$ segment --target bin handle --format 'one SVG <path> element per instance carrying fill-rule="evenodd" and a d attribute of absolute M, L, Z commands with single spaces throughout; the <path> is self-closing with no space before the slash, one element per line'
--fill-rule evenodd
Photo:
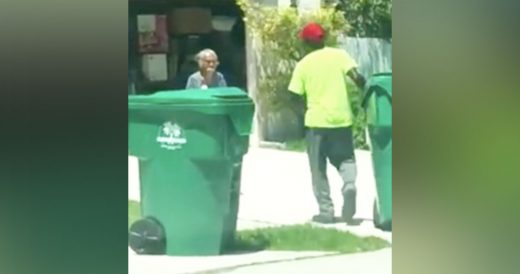
<path fill-rule="evenodd" d="M 235 99 L 243 99 L 248 98 L 247 94 L 243 94 L 245 95 L 213 95 L 213 97 L 220 99 L 232 100 Z"/>
<path fill-rule="evenodd" d="M 366 108 L 366 106 L 368 102 L 368 100 L 373 93 L 377 91 L 375 90 L 382 91 L 382 93 L 383 91 L 385 98 L 386 96 L 392 105 L 392 99 L 389 95 L 382 87 L 378 86 L 371 86 L 364 95 L 363 99 L 361 104 L 362 108 Z"/>

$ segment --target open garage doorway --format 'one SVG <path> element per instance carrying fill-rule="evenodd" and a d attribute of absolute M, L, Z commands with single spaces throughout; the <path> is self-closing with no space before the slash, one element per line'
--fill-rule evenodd
<path fill-rule="evenodd" d="M 229 86 L 234 86 L 247 90 L 247 81 L 245 29 L 240 8 L 236 5 L 235 0 L 129 0 L 129 94 L 147 94 L 162 90 L 175 90 L 184 88 L 189 75 L 197 70 L 197 65 L 194 58 L 199 51 L 205 48 L 211 48 L 218 54 L 220 63 L 218 70 L 224 75 Z M 142 37 L 147 32 L 150 36 Z"/>

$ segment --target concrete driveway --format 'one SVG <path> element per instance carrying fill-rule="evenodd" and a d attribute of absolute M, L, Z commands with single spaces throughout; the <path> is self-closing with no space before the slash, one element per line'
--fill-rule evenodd
<path fill-rule="evenodd" d="M 312 191 L 310 172 L 308 166 L 306 153 L 284 151 L 273 149 L 265 149 L 253 147 L 244 158 L 242 174 L 241 193 L 238 229 L 245 229 L 274 225 L 306 223 L 317 211 L 317 206 Z M 358 176 L 357 183 L 358 191 L 357 210 L 356 217 L 366 220 L 361 226 L 350 229 L 364 235 L 373 235 L 383 236 L 386 240 L 390 234 L 381 232 L 372 226 L 372 218 L 373 202 L 376 194 L 370 152 L 357 150 L 356 154 L 358 166 Z M 334 168 L 329 164 L 328 175 L 331 187 L 331 195 L 336 207 L 336 212 L 339 213 L 342 202 L 341 193 L 342 180 Z M 129 156 L 129 199 L 139 200 L 139 184 L 137 162 L 135 158 Z"/>
<path fill-rule="evenodd" d="M 306 153 L 284 151 L 251 147 L 243 162 L 240 205 L 238 224 L 238 230 L 289 224 L 299 224 L 308 222 L 313 214 L 317 213 L 317 207 L 313 195 Z M 296 259 L 327 255 L 322 252 L 283 252 L 265 251 L 251 254 L 208 257 L 137 256 L 129 249 L 129 273 L 138 274 L 211 273 L 207 271 L 225 268 L 233 273 L 318 273 L 319 265 L 328 264 L 338 265 L 338 269 L 321 273 L 390 273 L 391 248 L 381 252 L 348 255 L 305 261 L 301 261 Z M 356 151 L 358 166 L 358 196 L 356 217 L 367 220 L 359 227 L 348 227 L 343 223 L 327 225 L 342 230 L 350 231 L 361 236 L 377 236 L 392 242 L 392 234 L 378 230 L 372 224 L 372 208 L 375 195 L 375 186 L 370 155 L 368 151 Z M 129 200 L 139 200 L 139 182 L 137 160 L 129 156 Z M 336 213 L 340 213 L 342 181 L 334 168 L 329 165 L 328 175 L 331 186 L 332 198 L 335 203 Z M 232 267 L 279 261 L 288 261 L 292 262 L 273 265 L 256 266 L 252 268 L 232 269 Z M 382 267 L 371 266 L 366 262 L 372 262 Z M 348 271 L 343 271 L 347 265 L 351 266 Z M 301 272 L 305 270 L 313 270 L 313 272 Z M 372 270 L 377 268 L 381 271 Z"/>

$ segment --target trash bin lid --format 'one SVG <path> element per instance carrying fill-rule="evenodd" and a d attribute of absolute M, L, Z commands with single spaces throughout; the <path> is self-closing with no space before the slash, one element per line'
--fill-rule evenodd
<path fill-rule="evenodd" d="M 129 107 L 137 106 L 145 104 L 148 105 L 185 105 L 196 106 L 222 104 L 226 105 L 231 104 L 252 103 L 252 101 L 248 94 L 238 88 L 232 87 L 228 87 L 224 88 L 215 88 L 203 90 L 199 89 L 163 91 L 148 95 L 130 95 L 128 98 Z"/>
<path fill-rule="evenodd" d="M 143 111 L 156 113 L 174 111 L 191 111 L 201 113 L 208 115 L 225 115 L 229 116 L 235 128 L 240 135 L 246 135 L 250 134 L 252 127 L 252 123 L 255 107 L 253 101 L 246 92 L 238 88 L 232 87 L 227 87 L 223 88 L 214 88 L 203 90 L 196 89 L 173 91 L 163 91 L 148 95 L 128 95 L 128 102 L 129 116 L 139 115 Z"/>

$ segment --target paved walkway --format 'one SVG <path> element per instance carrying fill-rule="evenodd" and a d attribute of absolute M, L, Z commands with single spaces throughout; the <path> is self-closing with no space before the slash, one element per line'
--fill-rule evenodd
<path fill-rule="evenodd" d="M 279 225 L 306 223 L 317 210 L 316 203 L 313 196 L 306 154 L 270 149 L 251 148 L 249 153 L 245 156 L 243 166 L 240 206 L 238 225 L 239 230 Z M 235 266 L 284 260 L 292 260 L 304 257 L 325 255 L 327 253 L 319 252 L 302 253 L 298 252 L 282 252 L 266 251 L 250 254 L 209 257 L 177 257 L 155 256 L 138 256 L 129 251 L 129 274 L 157 274 L 192 273 Z M 358 166 L 358 196 L 356 217 L 366 220 L 360 227 L 348 227 L 344 224 L 329 225 L 342 230 L 347 230 L 362 236 L 375 235 L 391 242 L 391 233 L 383 232 L 373 227 L 372 220 L 372 208 L 375 195 L 375 188 L 371 160 L 369 152 L 363 151 L 356 151 Z M 139 185 L 136 159 L 129 157 L 129 199 L 139 200 Z M 341 205 L 341 179 L 333 167 L 329 166 L 329 178 L 331 186 L 332 198 L 335 202 L 336 210 L 339 214 Z M 391 251 L 386 251 L 382 253 L 366 253 L 367 258 L 374 255 L 373 262 L 379 262 L 381 257 L 391 260 Z M 264 272 L 250 272 L 254 273 L 307 273 L 305 272 L 273 272 L 269 269 Z M 322 259 L 324 263 L 329 260 L 338 262 L 342 259 Z M 350 272 L 322 272 L 326 273 L 352 273 Z M 387 272 L 361 272 L 382 274 Z M 388 274 L 392 270 L 387 266 Z M 306 265 L 302 261 L 297 264 Z"/>
<path fill-rule="evenodd" d="M 258 265 L 269 263 L 284 262 L 307 258 L 314 258 L 326 255 L 331 253 L 317 252 L 295 252 L 273 251 L 263 251 L 254 253 L 233 255 L 212 256 L 202 257 L 195 256 L 191 257 L 169 256 L 149 256 L 137 255 L 129 250 L 129 274 L 185 274 L 221 272 L 236 269 L 241 266 Z"/>
<path fill-rule="evenodd" d="M 386 249 L 374 252 L 347 255 L 337 255 L 311 259 L 287 261 L 287 262 L 264 264 L 257 265 L 216 272 L 213 273 L 246 274 L 314 274 L 318 273 L 329 274 L 388 274 L 392 273 L 391 249 Z"/>

